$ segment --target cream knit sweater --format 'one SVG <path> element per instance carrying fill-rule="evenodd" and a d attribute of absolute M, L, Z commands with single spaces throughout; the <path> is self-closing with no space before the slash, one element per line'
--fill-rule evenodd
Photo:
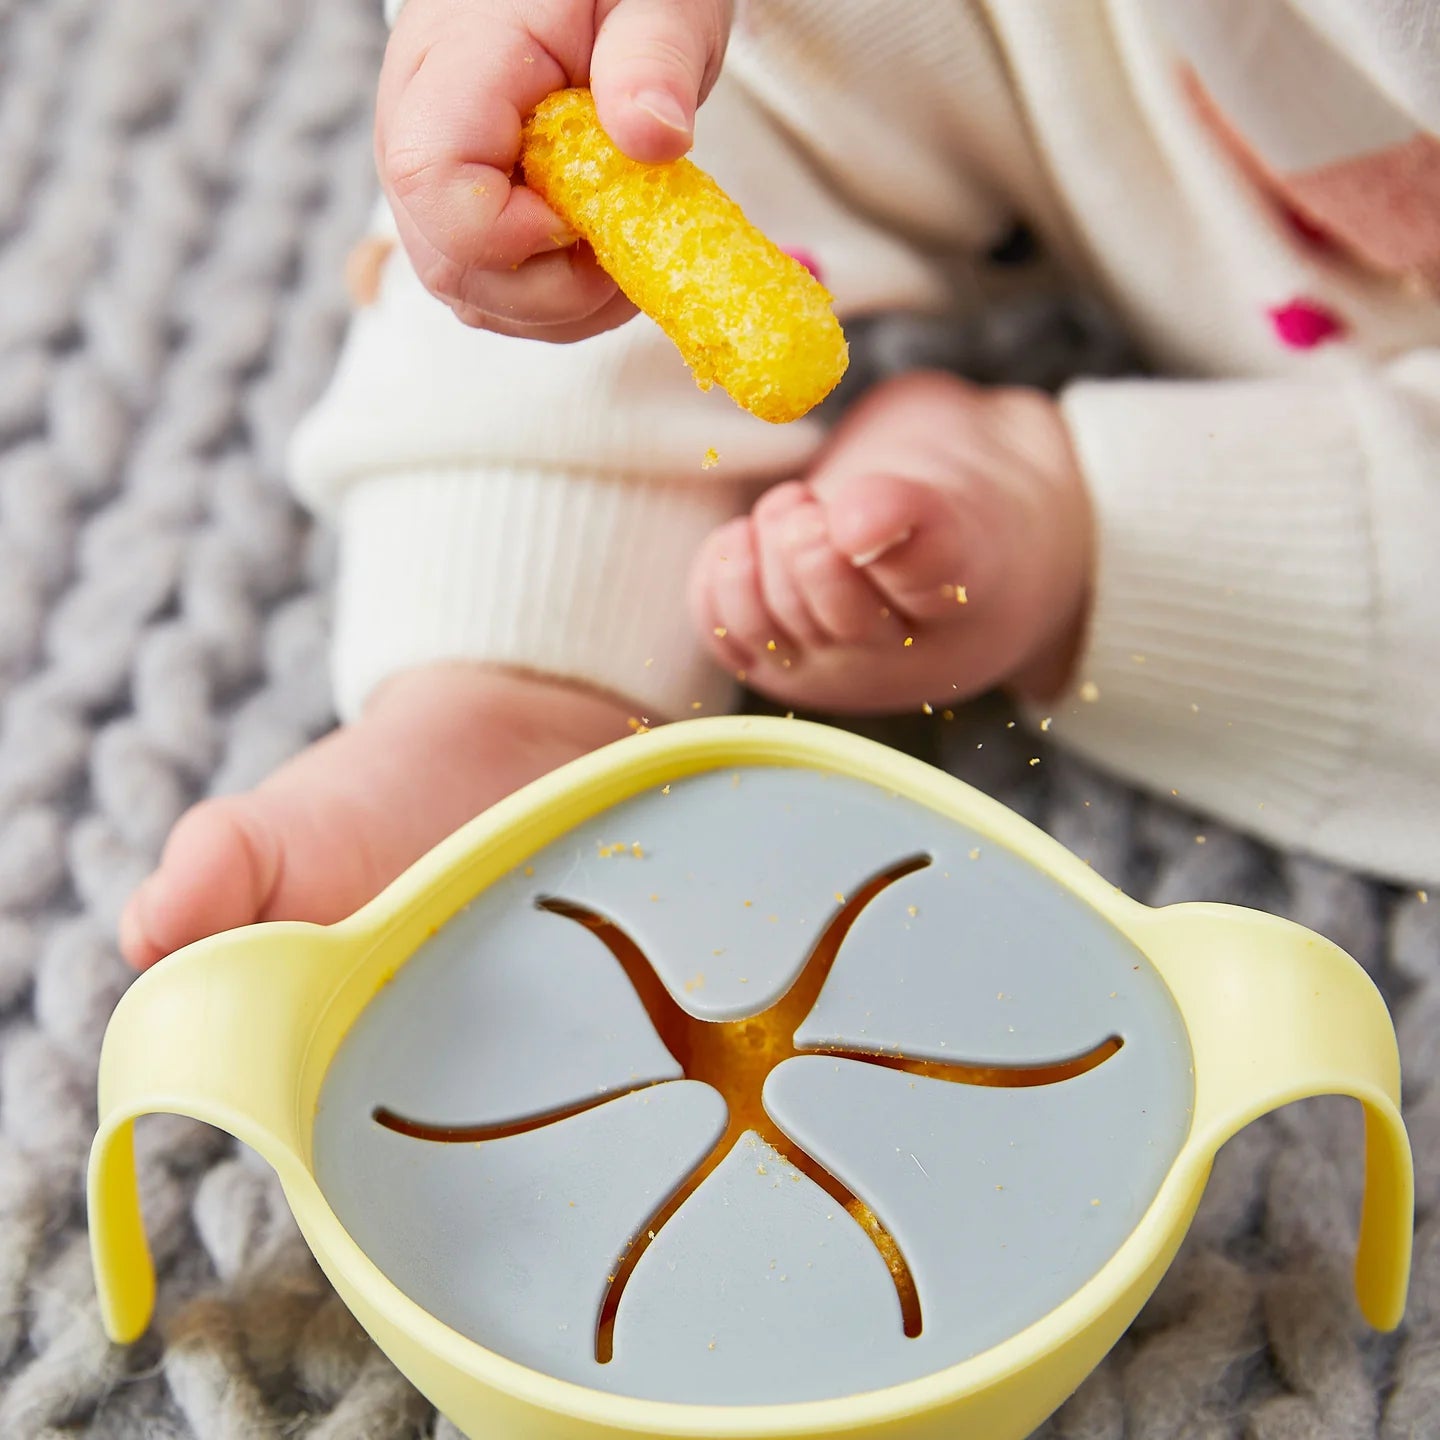
<path fill-rule="evenodd" d="M 1440 308 L 1420 280 L 1437 276 L 1414 195 L 1399 264 L 1378 264 L 1364 234 L 1375 188 L 1351 186 L 1327 244 L 1306 223 L 1356 156 L 1424 152 L 1408 171 L 1434 183 L 1440 90 L 1426 0 L 748 0 L 717 89 L 700 113 L 695 154 L 777 243 L 814 256 L 844 318 L 893 309 L 965 310 L 1017 275 L 990 276 L 982 257 L 1021 215 L 1080 284 L 1103 291 L 1171 380 L 1076 384 L 1062 401 L 1099 519 L 1099 562 L 1093 624 L 1072 695 L 1053 705 L 1051 736 L 1112 771 L 1269 838 L 1416 884 L 1440 878 Z M 802 473 L 821 433 L 812 422 L 772 428 L 694 386 L 670 344 L 644 319 L 582 344 L 560 348 L 467 330 L 427 296 L 402 258 L 387 265 L 378 301 L 358 315 L 331 389 L 296 437 L 293 468 L 299 494 L 338 523 L 342 549 L 335 660 L 341 713 L 352 717 L 384 675 L 443 657 L 470 657 L 598 684 L 658 717 L 722 710 L 732 697 L 684 613 L 686 571 L 699 540 L 773 480 Z M 1206 110 L 1217 107 L 1253 144 L 1241 157 Z"/>

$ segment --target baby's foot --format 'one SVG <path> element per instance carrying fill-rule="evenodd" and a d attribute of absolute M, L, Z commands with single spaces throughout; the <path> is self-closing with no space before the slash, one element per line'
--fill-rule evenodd
<path fill-rule="evenodd" d="M 203 801 L 181 818 L 167 843 L 160 865 L 130 900 L 121 924 L 121 945 L 128 961 L 141 969 L 196 939 L 260 920 L 295 919 L 327 924 L 349 915 L 446 835 L 508 793 L 571 759 L 627 733 L 626 712 L 618 704 L 543 681 L 456 663 L 396 676 L 378 692 L 361 719 L 311 746 L 249 794 Z"/>
<path fill-rule="evenodd" d="M 875 713 L 962 700 L 1002 683 L 1039 699 L 1063 687 L 1083 632 L 1092 550 L 1089 504 L 1058 408 L 1045 395 L 1024 390 L 980 390 L 939 374 L 913 374 L 881 386 L 846 417 L 806 480 L 782 484 L 765 493 L 751 513 L 718 529 L 702 547 L 691 581 L 696 617 L 722 662 L 756 689 L 783 703 L 836 712 Z"/>

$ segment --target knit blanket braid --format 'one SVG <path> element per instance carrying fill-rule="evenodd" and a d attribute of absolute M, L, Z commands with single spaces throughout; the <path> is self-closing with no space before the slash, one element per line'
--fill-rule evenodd
<path fill-rule="evenodd" d="M 325 664 L 327 547 L 292 506 L 282 482 L 283 443 L 297 416 L 325 382 L 346 318 L 341 266 L 372 201 L 368 108 L 383 37 L 374 0 L 0 0 L 0 1436 L 7 1440 L 406 1440 L 455 1439 L 353 1323 L 308 1255 L 268 1169 L 223 1135 L 178 1118 L 141 1122 L 137 1144 L 147 1221 L 162 1279 L 153 1330 L 128 1351 L 109 1347 L 99 1326 L 87 1255 L 82 1189 L 101 1033 L 128 977 L 112 942 L 119 909 L 185 806 L 200 795 L 248 786 L 332 723 Z M 1158 1293 L 1106 1364 L 1042 1432 L 1055 1440 L 1414 1440 L 1440 1434 L 1440 904 L 1257 846 L 1096 776 L 1012 727 L 1003 708 L 987 706 L 872 729 L 988 789 L 1049 829 L 1115 882 L 1150 903 L 1207 898 L 1269 907 L 1334 937 L 1374 973 L 1398 1015 L 1419 1177 L 1419 1233 L 1411 1320 L 1397 1337 L 1374 1337 L 1360 1323 L 1348 1290 L 1361 1168 L 1357 1117 L 1345 1102 L 1309 1102 L 1249 1129 L 1224 1152 L 1189 1241 Z M 1083 306 L 1053 302 L 994 314 L 964 332 L 883 324 L 861 339 L 855 379 L 919 361 L 953 364 L 972 376 L 1044 383 L 1124 364 L 1123 350 Z"/>

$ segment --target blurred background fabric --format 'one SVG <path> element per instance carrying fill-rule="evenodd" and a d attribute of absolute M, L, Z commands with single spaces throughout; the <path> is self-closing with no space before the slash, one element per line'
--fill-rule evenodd
<path fill-rule="evenodd" d="M 162 1279 L 153 1331 L 129 1351 L 109 1347 L 99 1328 L 89 1269 L 82 1194 L 100 1036 L 128 976 L 112 942 L 119 909 L 185 806 L 200 796 L 250 785 L 332 723 L 326 665 L 327 543 L 294 508 L 283 485 L 283 449 L 293 422 L 324 384 L 346 321 L 342 265 L 373 201 L 368 112 L 383 39 L 376 0 L 0 0 L 0 1436 L 5 1440 L 279 1440 L 455 1440 L 355 1326 L 307 1254 L 269 1170 L 223 1135 L 178 1118 L 143 1121 L 137 1138 L 147 1219 Z M 1305 1103 L 1252 1127 L 1226 1149 L 1182 1257 L 1110 1360 L 1044 1430 L 1054 1440 L 1420 1440 L 1440 1433 L 1440 902 L 1259 847 L 1170 805 L 1139 797 L 1025 736 L 999 703 L 865 727 L 984 787 L 1047 828 L 1113 881 L 1149 903 L 1214 898 L 1289 914 L 1340 942 L 1373 973 L 1398 1017 L 1419 1179 L 1419 1224 L 1411 1318 L 1398 1336 L 1373 1336 L 1358 1319 L 1349 1288 L 1361 1173 L 1359 1117 L 1346 1101 Z M 855 380 L 913 363 L 948 363 L 976 378 L 1044 383 L 1125 364 L 1124 347 L 1086 303 L 1060 301 L 992 314 L 962 331 L 881 323 L 862 336 Z"/>

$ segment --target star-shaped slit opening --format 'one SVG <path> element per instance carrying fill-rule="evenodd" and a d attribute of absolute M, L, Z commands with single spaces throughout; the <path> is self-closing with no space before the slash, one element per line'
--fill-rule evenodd
<path fill-rule="evenodd" d="M 719 1140 L 634 1233 L 612 1267 L 596 1324 L 594 1357 L 602 1365 L 612 1360 L 618 1307 L 637 1264 L 664 1228 L 747 1133 L 753 1133 L 842 1206 L 859 1225 L 884 1260 L 896 1290 L 905 1336 L 915 1338 L 923 1328 L 921 1301 L 909 1263 L 887 1226 L 865 1201 L 777 1126 L 765 1109 L 762 1096 L 766 1076 L 784 1061 L 802 1056 L 832 1056 L 950 1083 L 1006 1088 L 1042 1087 L 1072 1079 L 1098 1067 L 1122 1048 L 1122 1038 L 1112 1035 L 1084 1053 L 1038 1065 L 991 1066 L 963 1060 L 923 1059 L 842 1044 L 800 1047 L 793 1038 L 817 1001 L 848 933 L 862 912 L 884 889 L 933 863 L 929 855 L 915 855 L 873 876 L 840 905 L 787 990 L 764 1010 L 735 1020 L 715 1021 L 694 1017 L 679 1005 L 636 942 L 612 917 L 557 897 L 538 900 L 537 907 L 585 926 L 606 945 L 628 980 L 654 1028 L 688 1080 L 700 1081 L 719 1091 L 727 1106 L 727 1124 Z M 403 1117 L 383 1106 L 372 1112 L 376 1123 L 411 1138 L 443 1143 L 480 1143 L 529 1133 L 669 1080 L 651 1080 L 606 1092 L 523 1119 L 465 1126 L 438 1126 Z"/>

